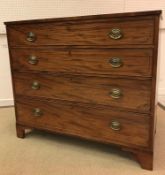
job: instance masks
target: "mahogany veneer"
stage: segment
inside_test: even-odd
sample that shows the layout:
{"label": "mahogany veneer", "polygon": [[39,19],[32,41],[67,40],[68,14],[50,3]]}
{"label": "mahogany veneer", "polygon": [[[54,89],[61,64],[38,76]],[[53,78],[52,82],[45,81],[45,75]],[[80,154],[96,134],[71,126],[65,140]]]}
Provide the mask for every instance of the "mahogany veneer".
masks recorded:
{"label": "mahogany veneer", "polygon": [[26,128],[39,129],[56,133],[68,135],[109,144],[115,144],[121,147],[123,150],[132,152],[143,168],[152,170],[153,166],[153,157],[155,126],[156,82],[159,17],[162,11],[150,11],[146,12],[111,14],[65,18],[46,19],[22,21],[6,22],[9,49],[15,102],[17,136],[24,139]]}

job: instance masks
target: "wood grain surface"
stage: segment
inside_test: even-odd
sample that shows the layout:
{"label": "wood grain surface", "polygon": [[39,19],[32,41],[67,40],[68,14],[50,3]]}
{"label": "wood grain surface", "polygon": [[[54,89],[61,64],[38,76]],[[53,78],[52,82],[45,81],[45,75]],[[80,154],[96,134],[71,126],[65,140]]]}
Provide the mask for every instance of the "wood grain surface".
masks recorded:
{"label": "wood grain surface", "polygon": [[[132,110],[146,113],[150,113],[150,100],[151,92],[150,94],[151,86],[151,80],[139,80],[110,77],[109,78],[105,77],[80,76],[76,75],[69,75],[53,74],[55,75],[39,74],[26,73],[14,72],[14,80],[16,95],[23,95],[41,97],[46,97],[50,98],[67,100],[72,101],[78,101],[86,103],[102,104],[107,105],[114,106],[120,108],[124,108]],[[113,88],[119,88],[122,93],[121,97],[118,99],[113,99],[110,94]],[[32,89],[32,85],[35,81],[40,84],[40,88],[36,90]]]}
{"label": "wood grain surface", "polygon": [[[87,74],[91,74],[98,75],[102,74],[113,75],[140,76],[144,76],[149,77],[153,75],[151,75],[152,65],[152,49],[67,49],[47,48],[42,48],[34,49],[30,48],[26,49],[15,48],[11,49],[11,57],[13,64],[13,69],[19,71],[40,71],[59,72]],[[115,57],[120,58],[122,62],[122,66],[118,68],[111,67],[110,60]],[[37,64],[35,65],[29,64],[29,59],[31,56],[35,56],[37,60]]]}
{"label": "wood grain surface", "polygon": [[[133,45],[144,44],[153,44],[153,35],[154,31],[153,29],[154,25],[154,21],[152,17],[134,17],[136,18],[124,19],[119,18],[115,19],[107,19],[91,20],[73,21],[69,20],[64,22],[48,23],[46,25],[43,23],[38,23],[37,25],[33,24],[19,24],[12,25],[8,28],[9,42],[9,46],[24,45],[30,46],[43,45],[120,45],[129,44]],[[109,37],[109,32],[115,28],[121,29],[123,37],[121,39],[115,40]],[[36,36],[36,41],[32,42],[27,41],[27,36],[29,32],[33,32]]]}
{"label": "wood grain surface", "polygon": [[[34,98],[36,99],[26,98],[21,96],[17,98],[17,109],[18,111],[17,122],[21,124],[21,123],[26,124],[32,126],[45,128],[61,132],[85,137],[89,139],[91,138],[111,143],[117,143],[123,145],[127,145],[129,144],[139,146],[146,147],[148,146],[149,130],[148,132],[149,124],[149,116],[133,113],[111,110],[109,107],[97,106],[89,104],[80,104],[82,103],[77,104],[75,103],[51,100],[52,101],[46,101],[42,99]],[[113,120],[121,122],[121,131],[116,131],[112,130],[110,126]],[[34,108],[40,108],[44,114],[42,116],[38,117],[33,116],[33,112],[32,112]]]}

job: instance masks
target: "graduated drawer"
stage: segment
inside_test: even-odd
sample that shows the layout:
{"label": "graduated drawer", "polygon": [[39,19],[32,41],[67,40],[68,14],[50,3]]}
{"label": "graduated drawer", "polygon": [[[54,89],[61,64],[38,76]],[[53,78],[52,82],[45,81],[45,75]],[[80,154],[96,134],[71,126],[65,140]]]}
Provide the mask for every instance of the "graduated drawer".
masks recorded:
{"label": "graduated drawer", "polygon": [[65,102],[58,100],[59,101],[52,100],[48,101],[41,99],[31,99],[25,98],[21,96],[21,97],[16,98],[17,118],[17,123],[33,127],[52,131],[56,132],[65,133],[71,135],[79,136],[84,138],[96,140],[105,142],[110,143],[114,143],[124,145],[133,145],[138,146],[147,147],[149,143],[149,116],[145,115],[128,112],[124,112],[117,110],[111,109],[108,107],[96,105],[92,105],[77,103]]}
{"label": "graduated drawer", "polygon": [[133,79],[129,79],[110,77],[100,77],[77,75],[48,74],[44,74],[24,73],[14,72],[14,79],[15,91],[16,95],[25,95],[30,96],[43,97],[73,101],[88,103],[108,105],[113,106],[119,108],[125,108],[131,110],[143,112],[148,113],[150,110],[151,86],[151,81],[146,79],[144,80]]}
{"label": "graduated drawer", "polygon": [[151,76],[152,64],[152,50],[146,49],[62,49],[48,48],[32,49],[11,49],[11,53],[12,65],[14,70],[25,71],[38,71],[61,72],[76,73],[93,74],[111,74],[118,75],[141,76]]}
{"label": "graduated drawer", "polygon": [[23,24],[18,24],[8,25],[7,28],[9,39],[9,46],[20,46],[27,45],[31,46],[46,45],[122,45],[129,44],[133,45],[140,44],[153,44],[154,22],[154,18],[150,17],[135,17],[133,18],[117,18],[85,20],[71,20],[60,22],[35,23]]}

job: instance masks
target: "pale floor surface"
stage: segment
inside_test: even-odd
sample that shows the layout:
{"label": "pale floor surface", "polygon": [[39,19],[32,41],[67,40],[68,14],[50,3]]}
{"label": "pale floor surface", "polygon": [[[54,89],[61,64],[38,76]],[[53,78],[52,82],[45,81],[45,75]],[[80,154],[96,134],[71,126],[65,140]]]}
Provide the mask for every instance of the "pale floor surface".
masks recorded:
{"label": "pale floor surface", "polygon": [[0,145],[0,175],[165,175],[165,135],[164,137],[165,129],[165,113],[162,109],[158,108],[158,117],[155,149],[154,170],[153,172],[141,169],[138,163],[132,159],[129,153],[123,152],[118,149],[111,146],[104,145],[91,142],[84,141],[67,137],[63,137],[39,131],[35,131],[27,135],[25,139],[20,139],[16,137],[15,128],[15,121],[14,110],[11,106],[11,108],[0,108],[0,136],[1,140]]}

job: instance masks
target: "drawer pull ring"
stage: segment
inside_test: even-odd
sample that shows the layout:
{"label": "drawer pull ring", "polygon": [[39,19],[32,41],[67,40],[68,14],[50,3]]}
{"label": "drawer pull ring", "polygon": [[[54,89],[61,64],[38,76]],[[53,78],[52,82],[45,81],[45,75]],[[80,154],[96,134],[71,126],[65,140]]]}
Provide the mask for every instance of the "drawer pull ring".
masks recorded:
{"label": "drawer pull ring", "polygon": [[38,117],[42,116],[43,114],[43,113],[40,108],[34,108],[32,111],[33,116]]}
{"label": "drawer pull ring", "polygon": [[116,28],[113,28],[109,34],[109,37],[112,39],[117,40],[122,38],[123,36],[123,35],[120,29]]}
{"label": "drawer pull ring", "polygon": [[110,94],[112,98],[117,99],[121,97],[122,95],[122,93],[120,89],[118,88],[114,88],[112,89]]}
{"label": "drawer pull ring", "polygon": [[122,62],[121,58],[115,57],[114,57],[110,59],[109,62],[113,68],[117,68],[121,67],[123,63]]}
{"label": "drawer pull ring", "polygon": [[37,60],[36,56],[32,56],[34,55],[30,56],[28,62],[30,63],[28,64],[36,65],[38,62],[38,58]]}
{"label": "drawer pull ring", "polygon": [[27,35],[27,39],[26,37],[27,41],[32,42],[34,42],[36,40],[36,36],[33,32],[29,32]]}
{"label": "drawer pull ring", "polygon": [[121,125],[120,122],[116,121],[112,121],[111,124],[111,126],[110,126],[112,130],[119,131],[121,129]]}
{"label": "drawer pull ring", "polygon": [[31,88],[34,90],[36,90],[40,89],[40,83],[36,81],[35,80],[32,84]]}

